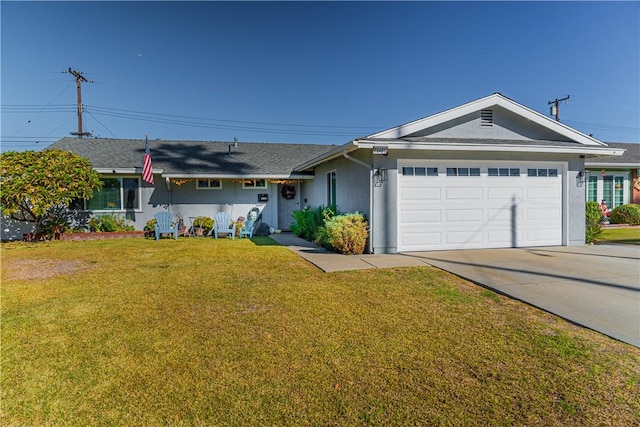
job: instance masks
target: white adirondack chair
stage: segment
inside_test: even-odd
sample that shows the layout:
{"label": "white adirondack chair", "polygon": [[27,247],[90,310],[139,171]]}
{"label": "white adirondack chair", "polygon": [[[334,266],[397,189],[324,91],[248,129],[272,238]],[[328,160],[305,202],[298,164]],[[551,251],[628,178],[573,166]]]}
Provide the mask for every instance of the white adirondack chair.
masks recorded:
{"label": "white adirondack chair", "polygon": [[219,238],[219,234],[230,234],[232,239],[235,240],[235,234],[236,224],[233,222],[230,214],[225,212],[219,212],[215,214],[215,221],[213,229],[212,229],[215,239]]}

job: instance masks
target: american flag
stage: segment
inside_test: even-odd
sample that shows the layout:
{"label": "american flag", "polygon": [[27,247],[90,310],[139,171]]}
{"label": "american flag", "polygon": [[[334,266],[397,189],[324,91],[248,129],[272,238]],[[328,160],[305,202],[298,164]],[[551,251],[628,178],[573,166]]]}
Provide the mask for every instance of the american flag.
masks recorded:
{"label": "american flag", "polygon": [[152,165],[149,144],[148,139],[149,138],[145,137],[145,150],[143,168],[142,175],[142,179],[154,186],[154,182],[152,170]]}

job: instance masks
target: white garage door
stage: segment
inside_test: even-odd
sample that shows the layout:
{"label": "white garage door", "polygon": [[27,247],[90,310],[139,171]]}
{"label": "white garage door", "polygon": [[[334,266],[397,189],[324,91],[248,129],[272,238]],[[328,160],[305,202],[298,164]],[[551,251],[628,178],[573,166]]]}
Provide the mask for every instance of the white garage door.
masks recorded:
{"label": "white garage door", "polygon": [[551,163],[439,161],[408,161],[399,161],[398,174],[398,251],[407,251],[540,246],[562,245],[562,185],[563,163]]}

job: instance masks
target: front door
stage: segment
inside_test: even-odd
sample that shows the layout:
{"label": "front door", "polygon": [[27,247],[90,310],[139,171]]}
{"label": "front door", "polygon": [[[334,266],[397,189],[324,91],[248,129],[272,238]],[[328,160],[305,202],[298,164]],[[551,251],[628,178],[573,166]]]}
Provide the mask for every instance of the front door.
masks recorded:
{"label": "front door", "polygon": [[293,211],[300,209],[299,198],[299,189],[297,183],[291,183],[289,184],[278,184],[278,228],[284,231],[290,231],[290,226],[293,221]]}

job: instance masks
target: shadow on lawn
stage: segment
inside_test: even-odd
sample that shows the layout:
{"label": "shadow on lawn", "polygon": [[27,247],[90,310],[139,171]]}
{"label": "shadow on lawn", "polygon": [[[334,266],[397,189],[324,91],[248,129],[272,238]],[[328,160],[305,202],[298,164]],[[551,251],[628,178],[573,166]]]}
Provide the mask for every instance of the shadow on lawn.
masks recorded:
{"label": "shadow on lawn", "polygon": [[251,239],[252,244],[253,243],[257,246],[282,246],[281,244],[270,237],[262,236],[256,236]]}

